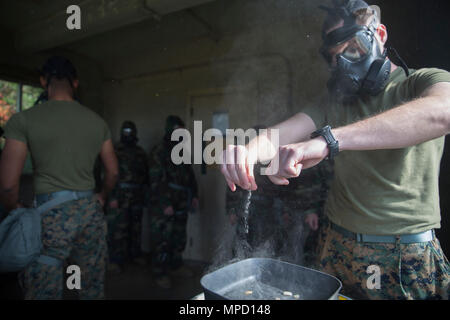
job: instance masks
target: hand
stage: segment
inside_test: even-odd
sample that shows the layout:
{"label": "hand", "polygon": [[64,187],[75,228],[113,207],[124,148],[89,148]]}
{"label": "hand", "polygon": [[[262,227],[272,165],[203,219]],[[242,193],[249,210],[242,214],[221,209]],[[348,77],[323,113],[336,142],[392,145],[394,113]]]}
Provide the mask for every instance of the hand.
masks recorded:
{"label": "hand", "polygon": [[118,200],[115,199],[109,202],[109,207],[112,209],[117,209],[119,207]]}
{"label": "hand", "polygon": [[306,216],[305,221],[312,230],[315,231],[318,229],[318,215],[315,213],[311,213]]}
{"label": "hand", "polygon": [[194,198],[192,199],[192,203],[191,205],[193,209],[198,209],[199,205],[199,200],[198,198]]}
{"label": "hand", "polygon": [[103,207],[106,201],[105,199],[106,197],[101,193],[97,193],[96,195],[97,199],[100,203],[102,207]]}
{"label": "hand", "polygon": [[174,210],[172,206],[168,206],[170,207],[166,207],[164,210],[164,215],[169,216],[175,215],[174,214]]}
{"label": "hand", "polygon": [[234,226],[237,222],[237,215],[233,213],[229,215],[229,220],[231,225]]}
{"label": "hand", "polygon": [[221,166],[221,171],[224,176],[231,191],[235,192],[237,185],[246,190],[256,190],[257,188],[254,177],[253,170],[257,157],[253,152],[249,152],[245,146],[239,145],[228,145],[223,155],[223,163]]}
{"label": "hand", "polygon": [[271,162],[268,168],[269,178],[275,185],[288,185],[289,183],[288,179],[298,177],[303,169],[308,169],[318,164],[327,156],[329,152],[327,144],[323,137],[319,137],[309,141],[280,147],[277,155]]}

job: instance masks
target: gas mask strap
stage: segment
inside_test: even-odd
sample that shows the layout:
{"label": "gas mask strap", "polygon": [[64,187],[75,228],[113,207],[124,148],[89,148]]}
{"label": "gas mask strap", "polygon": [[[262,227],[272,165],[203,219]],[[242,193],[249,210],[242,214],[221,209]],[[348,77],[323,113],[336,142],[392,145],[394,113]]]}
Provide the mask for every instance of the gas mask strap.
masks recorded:
{"label": "gas mask strap", "polygon": [[400,56],[396,50],[392,47],[387,47],[387,50],[394,53],[394,54],[399,61],[401,63],[399,63],[402,68],[405,72],[405,73],[408,78],[410,74],[409,71],[408,67],[404,61]]}

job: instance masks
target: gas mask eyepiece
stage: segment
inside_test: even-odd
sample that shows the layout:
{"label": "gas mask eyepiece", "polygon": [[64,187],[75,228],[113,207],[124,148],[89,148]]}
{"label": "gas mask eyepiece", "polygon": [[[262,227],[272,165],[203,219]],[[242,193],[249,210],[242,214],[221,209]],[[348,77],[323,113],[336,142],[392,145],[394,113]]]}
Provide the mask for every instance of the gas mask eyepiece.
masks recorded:
{"label": "gas mask eyepiece", "polygon": [[[338,25],[339,21],[343,21],[343,25],[328,32],[324,28],[323,39],[324,42],[320,52],[330,67],[331,75],[327,85],[330,93],[336,100],[341,101],[347,100],[347,98],[354,98],[364,94],[377,95],[385,86],[390,74],[391,65],[385,50],[383,53],[375,36],[376,28],[374,20],[366,26],[357,23],[356,12],[364,9],[364,12],[370,12],[370,8],[364,1],[350,1],[339,4],[339,1],[334,1],[336,7],[332,8],[324,8],[333,19],[334,24]],[[327,24],[332,30],[331,24]]]}
{"label": "gas mask eyepiece", "polygon": [[136,127],[134,123],[130,121],[125,121],[122,126],[121,131],[121,141],[126,144],[128,145],[137,143],[138,139],[137,138],[137,131]]}
{"label": "gas mask eyepiece", "polygon": [[122,130],[122,134],[125,136],[131,136],[133,132],[134,131],[130,128],[125,128]]}

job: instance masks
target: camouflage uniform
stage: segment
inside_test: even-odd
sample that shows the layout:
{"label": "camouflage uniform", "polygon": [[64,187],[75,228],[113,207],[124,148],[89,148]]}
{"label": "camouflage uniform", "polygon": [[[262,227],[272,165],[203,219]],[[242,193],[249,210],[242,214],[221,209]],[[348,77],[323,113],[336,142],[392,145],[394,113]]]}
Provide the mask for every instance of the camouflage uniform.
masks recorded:
{"label": "camouflage uniform", "polygon": [[[245,258],[251,256],[260,256],[275,257],[280,255],[285,244],[283,240],[286,235],[282,216],[283,212],[283,206],[280,196],[276,196],[281,192],[281,187],[275,185],[269,180],[267,176],[260,175],[261,165],[256,165],[254,169],[255,177],[255,181],[258,186],[258,190],[250,192],[237,187],[237,191],[233,192],[227,188],[226,211],[228,215],[233,214],[237,216],[238,220],[236,228],[237,243],[233,246],[233,255],[239,258]],[[248,213],[245,209],[248,204]]]}
{"label": "camouflage uniform", "polygon": [[[191,165],[184,164],[176,165],[171,161],[171,151],[174,144],[169,140],[174,127],[178,122],[180,126],[184,126],[180,118],[172,116],[168,118],[166,128],[166,134],[164,140],[152,149],[149,159],[150,185],[150,196],[148,200],[151,224],[151,244],[153,268],[153,272],[158,275],[166,275],[169,271],[177,268],[182,265],[182,252],[184,251],[187,239],[186,228],[187,224],[188,214],[191,209],[192,199],[198,198],[197,184]],[[164,210],[171,205],[174,210],[174,215],[168,216],[164,214]]]}
{"label": "camouflage uniform", "polygon": [[[397,300],[430,299],[448,300],[450,296],[450,265],[441,248],[437,237],[432,241],[412,244],[364,243],[356,242],[354,238],[348,237],[333,229],[328,224],[321,236],[320,245],[322,252],[319,257],[319,268],[323,271],[336,276],[342,281],[343,285],[342,293],[354,299],[393,299]],[[380,288],[369,289],[367,284],[372,273],[367,273],[370,265],[379,266],[380,270]]]}
{"label": "camouflage uniform", "polygon": [[[148,159],[144,150],[140,147],[136,145],[136,141],[129,143],[122,141],[115,145],[115,152],[118,158],[119,172],[119,178],[115,188],[112,192],[108,200],[109,203],[117,199],[118,203],[118,208],[107,207],[108,233],[108,241],[110,257],[111,262],[121,265],[130,259],[133,260],[141,255],[142,220],[145,203],[146,192],[148,192]],[[124,122],[126,128],[129,122]]]}
{"label": "camouflage uniform", "polygon": [[[104,299],[104,273],[107,254],[106,237],[106,224],[102,208],[95,195],[87,198],[66,202],[42,214],[42,241],[43,245],[42,254],[57,258],[62,260],[69,259],[81,268],[81,288],[79,292],[80,299]],[[19,273],[19,279],[21,286],[25,293],[25,299],[62,299],[64,280],[63,268],[35,262]]]}
{"label": "camouflage uniform", "polygon": [[[286,191],[282,193],[285,206],[284,209],[287,213],[291,222],[288,229],[287,248],[287,259],[297,264],[310,265],[316,262],[314,258],[317,254],[319,234],[321,229],[326,223],[326,218],[324,212],[324,205],[333,176],[333,163],[329,161],[322,161],[319,165],[302,171],[299,178],[289,180],[289,184]],[[318,215],[318,230],[314,231],[305,223],[306,215],[314,213]]]}

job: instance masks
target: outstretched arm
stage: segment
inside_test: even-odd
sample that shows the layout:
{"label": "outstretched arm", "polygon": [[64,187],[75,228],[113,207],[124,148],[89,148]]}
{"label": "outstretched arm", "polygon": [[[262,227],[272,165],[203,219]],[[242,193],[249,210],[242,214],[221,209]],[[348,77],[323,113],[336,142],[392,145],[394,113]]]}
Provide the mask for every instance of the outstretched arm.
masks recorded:
{"label": "outstretched arm", "polygon": [[425,142],[442,136],[450,133],[450,83],[441,82],[434,85],[424,91],[422,97],[407,103],[378,115],[332,131],[339,143],[340,147],[340,151],[349,150],[366,150],[389,149],[404,148]]}
{"label": "outstretched arm", "polygon": [[[237,185],[246,190],[256,190],[257,186],[254,179],[253,168],[258,161],[265,162],[274,158],[278,151],[279,146],[306,140],[309,136],[316,128],[313,120],[306,113],[298,113],[287,120],[268,129],[266,133],[262,133],[251,141],[247,146],[241,146],[229,145],[224,153],[221,171],[225,177],[230,190],[235,191]],[[279,140],[270,134],[277,130]]]}
{"label": "outstretched arm", "polygon": [[[339,141],[340,151],[353,150],[371,150],[405,148],[446,135],[450,132],[450,83],[441,82],[434,85],[425,90],[421,97],[380,114],[346,126],[332,130],[334,136]],[[275,184],[288,184],[287,178],[297,177],[302,169],[311,167],[322,161],[328,154],[328,149],[324,139],[320,137],[305,142],[280,147],[279,154],[280,164],[278,174],[270,178]]]}
{"label": "outstretched arm", "polygon": [[16,140],[7,138],[0,162],[0,201],[8,212],[18,207],[20,177],[25,163],[27,152],[27,145],[23,142]]}
{"label": "outstretched arm", "polygon": [[103,187],[98,196],[99,200],[103,205],[106,200],[108,195],[114,188],[117,182],[119,173],[118,167],[118,163],[117,159],[112,142],[109,138],[108,140],[103,143],[100,153],[100,157],[102,162],[105,169],[105,174],[103,183]]}

